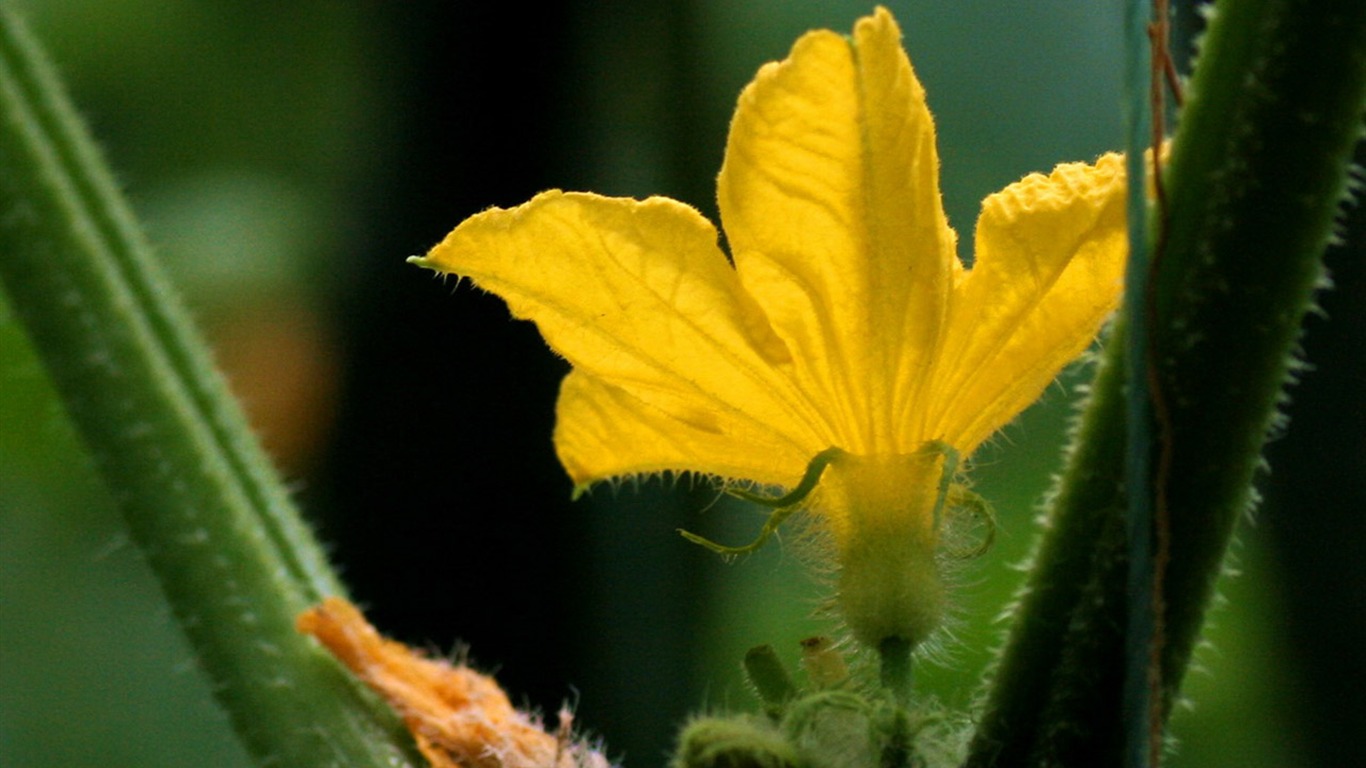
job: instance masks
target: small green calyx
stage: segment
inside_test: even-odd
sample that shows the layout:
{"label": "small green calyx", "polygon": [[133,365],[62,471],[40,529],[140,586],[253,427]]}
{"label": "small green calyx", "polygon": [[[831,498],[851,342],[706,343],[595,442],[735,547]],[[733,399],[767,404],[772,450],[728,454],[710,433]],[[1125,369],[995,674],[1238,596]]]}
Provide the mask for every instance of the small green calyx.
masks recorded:
{"label": "small green calyx", "polygon": [[696,719],[684,728],[671,768],[869,768],[918,768],[956,764],[952,728],[931,702],[912,702],[910,686],[911,645],[905,641],[889,640],[878,649],[881,665],[880,685],[866,690],[849,671],[849,667],[837,644],[828,637],[816,637],[801,641],[803,682],[797,683],[771,646],[760,646],[746,653],[744,667],[751,686],[762,702],[765,716],[739,715]]}
{"label": "small green calyx", "polygon": [[837,768],[877,765],[888,735],[879,731],[877,713],[879,708],[875,703],[853,692],[837,690],[817,692],[793,703],[783,723],[783,729],[807,765]]}
{"label": "small green calyx", "polygon": [[680,734],[678,747],[671,764],[672,768],[794,768],[799,764],[796,752],[780,731],[771,725],[742,716],[732,718],[700,718],[687,725]]}

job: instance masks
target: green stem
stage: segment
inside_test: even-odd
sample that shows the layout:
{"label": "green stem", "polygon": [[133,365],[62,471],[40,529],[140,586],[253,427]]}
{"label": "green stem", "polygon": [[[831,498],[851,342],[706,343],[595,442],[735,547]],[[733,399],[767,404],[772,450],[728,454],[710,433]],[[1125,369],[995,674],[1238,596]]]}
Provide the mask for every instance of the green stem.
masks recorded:
{"label": "green stem", "polygon": [[897,706],[904,708],[909,705],[912,687],[912,644],[903,638],[895,637],[887,637],[882,640],[878,647],[880,666],[880,681],[883,688],[891,694]]}
{"label": "green stem", "polygon": [[[1366,5],[1356,0],[1227,0],[1219,4],[1191,88],[1165,180],[1169,203],[1163,257],[1152,281],[1154,362],[1167,425],[1165,499],[1171,559],[1163,574],[1164,644],[1161,650],[1164,719],[1190,660],[1237,520],[1252,504],[1251,483],[1292,362],[1291,352],[1320,274],[1319,258],[1346,187],[1348,162],[1366,101]],[[1000,659],[968,760],[968,765],[1119,765],[1123,731],[1101,720],[1120,717],[1122,678],[1096,667],[1097,659],[1122,659],[1126,594],[1115,574],[1125,567],[1111,528],[1123,510],[1124,439],[1120,333],[1112,336],[1018,614]]]}
{"label": "green stem", "polygon": [[1162,655],[1164,698],[1168,705],[1178,691],[1236,523],[1255,502],[1251,484],[1294,362],[1293,352],[1322,274],[1321,257],[1347,193],[1350,159],[1366,106],[1366,4],[1355,0],[1240,0],[1221,4],[1205,44],[1168,175],[1167,255],[1153,287],[1159,316],[1156,345],[1171,433],[1167,502],[1171,526],[1171,562],[1165,577],[1167,642]]}
{"label": "green stem", "polygon": [[[1095,573],[1124,566],[1127,560],[1112,547],[1097,548],[1097,542],[1112,539],[1125,527],[1123,488],[1125,465],[1125,329],[1118,320],[1108,339],[1092,388],[1092,395],[1074,435],[1066,469],[1048,514],[1047,530],[1037,546],[1024,590],[1020,595],[1006,644],[999,658],[985,708],[972,742],[967,766],[1029,766],[1031,752],[1050,727],[1045,711],[1054,716],[1065,695],[1053,693],[1069,644],[1080,636],[1072,631],[1071,617],[1087,593],[1094,590]],[[1123,601],[1113,608],[1116,627],[1125,620]]]}
{"label": "green stem", "polygon": [[1153,20],[1153,0],[1127,0],[1125,34],[1125,81],[1127,93],[1127,135],[1126,139],[1128,258],[1126,267],[1123,311],[1127,330],[1125,347],[1126,379],[1126,460],[1123,486],[1128,489],[1126,519],[1128,566],[1126,584],[1127,605],[1122,712],[1126,749],[1124,765],[1130,768],[1148,768],[1148,743],[1152,725],[1153,690],[1149,682],[1153,650],[1161,625],[1155,605],[1157,567],[1153,528],[1157,504],[1153,463],[1156,427],[1150,381],[1152,324],[1149,280],[1153,265],[1160,256],[1160,247],[1149,249],[1149,220],[1146,189],[1148,173],[1145,151],[1151,146],[1155,116],[1151,101],[1153,53],[1148,33]]}
{"label": "green stem", "polygon": [[896,637],[886,637],[879,643],[878,650],[880,665],[880,681],[884,690],[891,694],[894,703],[887,726],[887,741],[882,755],[880,768],[903,768],[910,764],[913,738],[908,711],[911,698],[913,679],[912,652],[913,646],[910,641]]}
{"label": "green stem", "polygon": [[16,315],[23,321],[65,405],[102,472],[223,704],[248,748],[260,761],[295,766],[394,766],[413,754],[392,716],[292,627],[295,614],[327,595],[345,593],[213,368],[204,344],[150,256],[146,242],[44,56],[13,13],[0,6],[0,276]]}

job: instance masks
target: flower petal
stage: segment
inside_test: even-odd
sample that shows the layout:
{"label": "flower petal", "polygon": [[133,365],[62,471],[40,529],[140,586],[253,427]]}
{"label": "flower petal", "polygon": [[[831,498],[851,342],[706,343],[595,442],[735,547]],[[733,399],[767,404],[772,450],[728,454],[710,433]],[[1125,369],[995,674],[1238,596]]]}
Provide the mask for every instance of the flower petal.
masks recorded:
{"label": "flower petal", "polygon": [[919,401],[927,367],[941,334],[949,291],[960,267],[940,199],[934,129],[923,92],[900,45],[900,31],[885,8],[857,23],[852,41],[825,30],[809,33],[797,41],[788,60],[765,66],[741,95],[717,186],[722,219],[741,279],[793,353],[798,381],[829,413],[840,446],[857,453],[906,452],[919,447],[890,417],[900,405]]}
{"label": "flower petal", "polygon": [[[661,197],[642,201],[551,191],[511,210],[493,209],[466,220],[424,258],[415,260],[420,265],[471,278],[477,286],[503,297],[514,316],[534,321],[549,345],[584,374],[627,393],[671,419],[685,423],[713,423],[764,437],[763,444],[799,446],[808,457],[829,444],[819,432],[820,416],[784,372],[792,365],[786,347],[773,333],[717,245],[715,228],[690,207]],[[610,461],[603,456],[565,457],[576,482],[603,479],[603,474],[584,474],[589,466],[608,473],[637,464],[632,454],[651,451],[619,438],[611,448],[621,454]],[[707,467],[713,458],[706,452],[691,457],[677,456],[684,467]],[[768,475],[800,474],[799,466],[770,468]],[[634,428],[625,422],[611,427],[619,436]],[[590,428],[561,424],[568,435]]]}
{"label": "flower petal", "polygon": [[728,478],[745,478],[761,485],[790,486],[796,482],[813,454],[809,448],[800,447],[750,420],[720,411],[687,411],[679,406],[669,412],[576,369],[565,378],[560,391],[554,440],[558,456],[576,485],[582,486],[599,478],[688,471]]}
{"label": "flower petal", "polygon": [[926,438],[946,440],[966,455],[1036,399],[1067,363],[1085,350],[1120,300],[1127,244],[1125,230],[1125,176],[1122,156],[1109,154],[1093,165],[1075,163],[1059,165],[1050,176],[1034,174],[985,199],[976,230],[976,264],[955,289],[942,356],[936,369],[934,388],[923,405],[926,422],[921,429]]}

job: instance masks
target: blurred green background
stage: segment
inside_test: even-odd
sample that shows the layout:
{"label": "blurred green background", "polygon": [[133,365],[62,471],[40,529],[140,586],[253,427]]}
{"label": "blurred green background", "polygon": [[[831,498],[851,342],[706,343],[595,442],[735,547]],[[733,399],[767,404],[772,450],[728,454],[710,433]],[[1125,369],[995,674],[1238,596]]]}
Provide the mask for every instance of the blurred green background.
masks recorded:
{"label": "blurred green background", "polygon": [[[767,641],[793,661],[799,639],[831,628],[813,615],[821,591],[782,543],[731,566],[675,536],[680,525],[726,541],[744,538],[762,519],[702,484],[643,482],[574,502],[549,444],[556,386],[565,369],[528,325],[510,322],[501,303],[403,264],[468,215],[490,205],[515,205],[548,186],[680,198],[714,215],[713,185],[735,96],[762,62],[782,57],[799,34],[815,26],[847,31],[867,3],[761,0],[547,2],[535,9],[490,3],[154,0],[3,1],[20,8],[49,49],[264,438],[372,620],[396,638],[442,651],[467,642],[477,665],[496,670],[516,701],[550,712],[566,700],[628,766],[662,765],[676,725],[696,706],[752,708],[737,668],[745,648]],[[0,766],[241,766],[247,764],[18,328],[0,307]],[[1318,368],[1295,393],[1305,421],[1274,446],[1272,500],[1241,538],[1239,567],[1187,690],[1195,705],[1177,714],[1175,766],[1358,765],[1363,671],[1362,481],[1341,471],[1362,459],[1362,259],[1341,257],[1333,325],[1318,324],[1306,342]],[[938,121],[946,208],[966,245],[980,198],[1026,173],[1121,146],[1119,4],[903,0],[891,3]],[[977,457],[976,482],[1001,517],[997,547],[960,574],[952,635],[918,674],[924,694],[962,711],[974,698],[1032,536],[1034,512],[1058,466],[1065,424],[1082,373],[1073,372]]]}

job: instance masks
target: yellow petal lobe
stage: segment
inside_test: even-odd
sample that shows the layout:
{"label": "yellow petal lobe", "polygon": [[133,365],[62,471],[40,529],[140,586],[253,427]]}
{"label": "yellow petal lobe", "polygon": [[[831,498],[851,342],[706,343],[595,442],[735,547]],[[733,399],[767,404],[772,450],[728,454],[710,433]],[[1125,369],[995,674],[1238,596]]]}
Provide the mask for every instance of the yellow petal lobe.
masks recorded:
{"label": "yellow petal lobe", "polygon": [[976,232],[976,262],[954,291],[944,348],[935,371],[933,390],[919,406],[928,422],[922,429],[925,436],[947,440],[965,455],[1039,397],[1063,367],[1084,350],[1119,303],[1127,244],[1124,213],[1125,177],[1122,157],[1111,153],[1092,165],[1073,163],[1058,166],[1050,176],[1034,174],[985,199]]}
{"label": "yellow petal lobe", "polygon": [[718,198],[723,222],[741,280],[793,353],[796,380],[830,413],[837,444],[855,453],[910,452],[919,444],[891,419],[897,404],[917,401],[927,365],[938,343],[957,262],[954,233],[948,227],[940,201],[934,129],[922,89],[900,44],[900,32],[888,11],[882,9],[857,24],[852,41],[827,30],[803,35],[784,62],[766,65],[740,97],[718,183]]}
{"label": "yellow petal lobe", "polygon": [[[493,209],[466,220],[417,264],[463,276],[505,300],[514,316],[535,322],[548,344],[587,376],[606,382],[672,420],[709,429],[736,441],[755,440],[802,454],[814,453],[829,444],[819,411],[783,372],[792,365],[789,353],[741,285],[717,243],[716,229],[691,207],[661,197],[639,201],[551,191],[511,210]],[[620,441],[600,443],[594,450],[610,450],[617,455],[575,456],[574,451],[586,442],[569,440],[560,445],[566,466],[581,467],[574,480],[581,482],[627,472],[650,447]]]}
{"label": "yellow petal lobe", "polygon": [[649,475],[665,472],[693,472],[725,479],[742,478],[764,485],[791,486],[799,478],[812,453],[743,418],[732,418],[725,412],[677,407],[667,412],[607,382],[574,369],[561,384],[554,438],[558,456],[579,490],[602,478]]}

